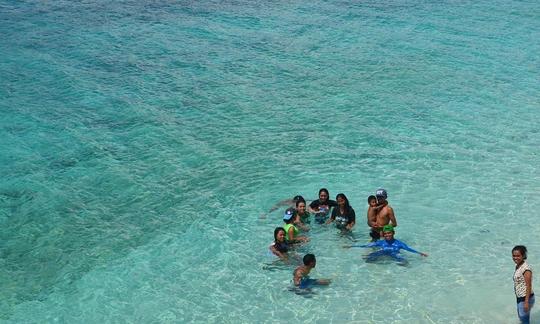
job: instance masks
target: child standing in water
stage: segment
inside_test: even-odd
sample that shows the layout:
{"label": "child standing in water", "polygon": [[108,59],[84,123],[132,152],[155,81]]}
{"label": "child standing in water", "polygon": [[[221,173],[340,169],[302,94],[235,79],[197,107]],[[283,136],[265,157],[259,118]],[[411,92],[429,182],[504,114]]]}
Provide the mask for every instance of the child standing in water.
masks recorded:
{"label": "child standing in water", "polygon": [[377,221],[377,212],[380,208],[377,205],[377,199],[374,195],[370,195],[368,198],[367,222],[367,223],[370,228],[370,232],[369,234],[373,242],[381,238],[380,234],[381,228],[378,226]]}
{"label": "child standing in water", "polygon": [[330,279],[313,279],[309,278],[309,274],[312,269],[316,267],[316,257],[312,254],[306,254],[303,258],[303,265],[296,268],[293,273],[293,279],[294,285],[301,289],[305,289],[315,285],[329,285],[331,281]]}

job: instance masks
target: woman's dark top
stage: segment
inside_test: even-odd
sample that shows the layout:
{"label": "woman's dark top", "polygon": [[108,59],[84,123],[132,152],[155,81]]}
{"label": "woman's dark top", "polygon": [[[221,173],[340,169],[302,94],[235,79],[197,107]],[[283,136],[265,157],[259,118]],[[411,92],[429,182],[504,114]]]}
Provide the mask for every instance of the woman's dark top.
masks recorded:
{"label": "woman's dark top", "polygon": [[319,206],[328,206],[329,208],[336,207],[338,206],[336,201],[332,200],[328,200],[324,203],[321,203],[319,199],[315,199],[317,200],[312,201],[309,206],[313,209],[315,210],[319,208]]}
{"label": "woman's dark top", "polygon": [[356,221],[355,220],[355,212],[353,208],[349,206],[349,207],[345,209],[344,213],[342,214],[339,207],[334,208],[332,212],[331,219],[336,221],[337,226],[340,227],[344,227],[349,224]]}

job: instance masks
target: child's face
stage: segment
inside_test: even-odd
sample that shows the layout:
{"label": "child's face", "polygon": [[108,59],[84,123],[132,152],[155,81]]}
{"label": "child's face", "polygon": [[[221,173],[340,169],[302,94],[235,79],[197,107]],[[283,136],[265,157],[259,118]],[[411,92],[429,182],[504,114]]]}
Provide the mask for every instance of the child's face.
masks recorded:
{"label": "child's face", "polygon": [[278,241],[279,242],[283,242],[285,239],[285,232],[283,230],[279,230],[276,236],[276,237]]}
{"label": "child's face", "polygon": [[377,205],[377,200],[375,199],[373,199],[369,201],[369,206],[372,207],[376,207]]}
{"label": "child's face", "polygon": [[383,231],[383,237],[386,239],[384,240],[391,241],[394,237],[394,232],[390,231],[385,231],[384,233]]}

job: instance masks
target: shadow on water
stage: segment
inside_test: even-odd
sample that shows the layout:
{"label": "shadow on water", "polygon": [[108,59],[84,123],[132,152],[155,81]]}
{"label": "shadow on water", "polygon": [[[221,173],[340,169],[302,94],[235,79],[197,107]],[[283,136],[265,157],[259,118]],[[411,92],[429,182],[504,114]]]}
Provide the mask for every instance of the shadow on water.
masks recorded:
{"label": "shadow on water", "polygon": [[[83,174],[88,180],[79,180],[78,173],[72,170],[77,162],[87,158],[82,158],[52,164],[47,171],[50,177],[55,179],[54,183],[41,183],[39,175],[25,177],[25,186],[6,186],[0,189],[0,276],[0,319],[8,320],[18,304],[34,301],[45,301],[54,291],[73,292],[76,288],[75,283],[87,273],[124,257],[139,247],[147,244],[158,235],[174,231],[176,235],[182,232],[189,221],[190,209],[184,206],[181,214],[178,210],[185,199],[175,186],[181,180],[179,175],[170,175],[167,179],[157,178],[141,182],[111,171],[103,174]],[[123,184],[122,190],[110,190]],[[177,219],[179,214],[184,215],[182,220]],[[90,154],[88,158],[93,159],[94,155]]]}
{"label": "shadow on water", "polygon": [[292,287],[288,288],[288,291],[292,292],[297,295],[301,296],[305,298],[312,298],[317,295],[317,292],[312,288],[305,288]]}

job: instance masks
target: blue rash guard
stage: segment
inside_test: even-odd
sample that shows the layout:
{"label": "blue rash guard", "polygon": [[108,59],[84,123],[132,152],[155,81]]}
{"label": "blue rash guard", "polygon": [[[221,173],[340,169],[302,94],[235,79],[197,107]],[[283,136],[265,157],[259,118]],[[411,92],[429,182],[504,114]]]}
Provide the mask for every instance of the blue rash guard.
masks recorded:
{"label": "blue rash guard", "polygon": [[353,247],[379,247],[379,250],[371,253],[366,257],[366,262],[370,262],[375,260],[379,257],[384,255],[389,256],[400,262],[406,262],[406,259],[399,254],[401,249],[414,253],[420,254],[421,253],[411,248],[404,243],[396,239],[391,240],[393,241],[380,240],[370,243],[366,245],[353,245]]}

